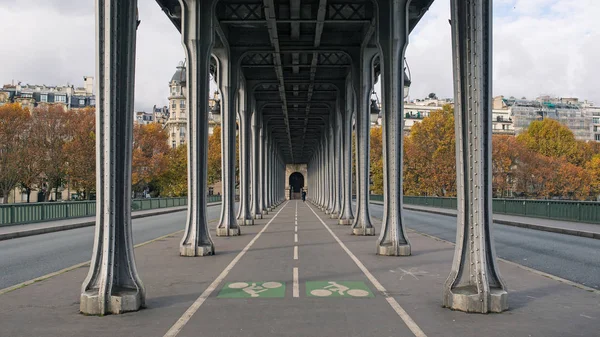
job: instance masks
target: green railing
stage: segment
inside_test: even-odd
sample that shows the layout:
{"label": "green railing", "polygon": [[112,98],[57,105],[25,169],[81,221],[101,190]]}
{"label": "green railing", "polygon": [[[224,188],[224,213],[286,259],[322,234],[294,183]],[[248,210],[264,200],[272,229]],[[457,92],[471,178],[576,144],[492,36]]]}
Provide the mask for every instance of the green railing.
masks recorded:
{"label": "green railing", "polygon": [[[572,201],[546,200],[501,199],[493,199],[492,203],[493,213],[502,214],[562,220],[600,224],[600,202]],[[451,209],[457,209],[457,203],[456,198],[432,197],[404,196],[404,204]],[[370,201],[383,201],[383,195],[370,195]]]}
{"label": "green railing", "polygon": [[[71,201],[69,202],[20,203],[0,205],[0,226],[23,224],[66,219],[71,218],[90,217],[96,214],[96,201]],[[132,200],[132,210],[134,211],[183,206],[187,205],[187,197],[180,197],[178,198],[164,198],[136,199]],[[214,195],[212,196],[207,196],[207,203],[220,202],[221,196]]]}

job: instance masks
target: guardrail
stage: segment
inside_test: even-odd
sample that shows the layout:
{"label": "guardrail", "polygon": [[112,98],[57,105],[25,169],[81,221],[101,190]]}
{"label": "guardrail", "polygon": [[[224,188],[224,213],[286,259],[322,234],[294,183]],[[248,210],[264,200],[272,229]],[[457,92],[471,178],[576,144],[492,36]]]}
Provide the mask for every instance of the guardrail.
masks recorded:
{"label": "guardrail", "polygon": [[[93,216],[96,214],[96,201],[70,201],[68,202],[21,203],[0,205],[0,226],[5,226],[41,222]],[[134,211],[183,206],[187,205],[187,197],[181,197],[177,198],[164,198],[132,199],[132,210]],[[214,196],[207,196],[207,202],[209,203],[221,201],[221,196],[212,195]]]}
{"label": "guardrail", "polygon": [[[600,202],[574,201],[515,199],[493,199],[492,202],[493,213],[502,214],[572,221],[600,224]],[[457,209],[457,198],[433,197],[404,196],[404,203],[406,204],[451,209]],[[383,195],[370,195],[370,201],[383,201]]]}

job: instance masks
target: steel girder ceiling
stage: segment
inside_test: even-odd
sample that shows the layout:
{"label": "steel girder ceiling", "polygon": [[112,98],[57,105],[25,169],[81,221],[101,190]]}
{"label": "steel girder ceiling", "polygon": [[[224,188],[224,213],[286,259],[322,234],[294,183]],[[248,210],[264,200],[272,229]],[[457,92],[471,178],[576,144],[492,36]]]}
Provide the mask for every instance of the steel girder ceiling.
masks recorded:
{"label": "steel girder ceiling", "polygon": [[[247,81],[260,84],[254,88],[254,97],[264,116],[284,161],[291,163],[303,163],[308,161],[320,137],[329,115],[334,109],[338,89],[334,83],[344,83],[353,59],[344,50],[360,47],[365,33],[373,21],[374,4],[368,0],[220,0],[216,7],[216,17],[230,47],[244,53],[241,62],[243,74]],[[178,0],[156,0],[177,28],[181,30],[181,11]],[[409,24],[411,31],[434,0],[413,0],[410,5]],[[222,42],[217,38],[215,47]]]}

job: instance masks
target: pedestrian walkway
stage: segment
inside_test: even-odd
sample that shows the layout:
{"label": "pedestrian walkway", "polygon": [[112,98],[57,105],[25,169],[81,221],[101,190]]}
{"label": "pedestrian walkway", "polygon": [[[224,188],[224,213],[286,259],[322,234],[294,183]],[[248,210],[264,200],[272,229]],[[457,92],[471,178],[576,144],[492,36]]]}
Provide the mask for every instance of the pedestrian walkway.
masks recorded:
{"label": "pedestrian walkway", "polygon": [[[577,236],[600,239],[600,224],[595,224],[558,220],[500,214],[493,214],[493,218],[495,223],[519,227]],[[404,209],[413,210],[439,214],[456,216],[457,212],[456,210],[422,206],[404,204]]]}
{"label": "pedestrian walkway", "polygon": [[483,331],[486,336],[595,336],[600,318],[600,292],[589,292],[504,262],[499,263],[500,271],[508,285],[510,310],[506,313],[485,315],[456,312],[441,307],[442,286],[449,272],[454,248],[452,244],[412,232],[408,233],[414,255],[409,257],[385,257],[375,255],[375,237],[351,236],[349,227],[339,225],[309,203],[290,201],[281,205],[254,226],[245,226],[240,237],[217,237],[211,227],[217,255],[208,257],[184,258],[178,256],[179,234],[161,239],[136,249],[137,267],[146,288],[146,308],[138,312],[102,317],[84,316],[78,313],[80,286],[87,273],[85,266],[0,296],[0,336],[248,336],[420,336],[480,336]]}

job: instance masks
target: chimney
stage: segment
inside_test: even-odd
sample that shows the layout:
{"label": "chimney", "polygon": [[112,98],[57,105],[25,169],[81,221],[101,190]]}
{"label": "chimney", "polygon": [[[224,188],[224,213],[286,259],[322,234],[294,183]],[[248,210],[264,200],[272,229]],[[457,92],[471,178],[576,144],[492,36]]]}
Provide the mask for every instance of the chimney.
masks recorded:
{"label": "chimney", "polygon": [[84,76],[84,82],[85,90],[87,95],[93,95],[94,91],[94,82],[93,84],[94,78],[91,76]]}

